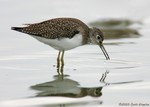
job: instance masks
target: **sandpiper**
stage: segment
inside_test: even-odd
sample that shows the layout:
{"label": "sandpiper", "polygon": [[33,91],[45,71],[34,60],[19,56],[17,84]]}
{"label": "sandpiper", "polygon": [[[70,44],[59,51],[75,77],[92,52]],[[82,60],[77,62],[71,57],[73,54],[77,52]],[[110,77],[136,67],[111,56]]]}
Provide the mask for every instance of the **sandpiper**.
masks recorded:
{"label": "sandpiper", "polygon": [[[103,34],[100,29],[93,27],[94,28],[90,28],[84,23],[78,19],[74,18],[56,18],[52,19],[38,23],[30,24],[26,24],[26,26],[24,27],[11,27],[12,30],[14,30],[31,35],[33,37],[41,42],[42,42],[58,50],[59,50],[58,56],[57,59],[57,65],[58,67],[61,60],[62,65],[64,65],[64,59],[63,61],[64,53],[67,49],[68,50],[90,43],[93,43],[99,45],[102,50],[102,51],[108,61],[110,59],[103,45],[103,41],[104,39]],[[60,56],[60,55],[62,52],[61,58],[60,60]]]}

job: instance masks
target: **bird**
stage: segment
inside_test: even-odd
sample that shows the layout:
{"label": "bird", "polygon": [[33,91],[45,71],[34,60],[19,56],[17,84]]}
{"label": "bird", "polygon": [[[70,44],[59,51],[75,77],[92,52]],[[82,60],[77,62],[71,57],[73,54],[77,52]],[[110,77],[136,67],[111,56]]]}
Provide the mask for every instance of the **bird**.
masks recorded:
{"label": "bird", "polygon": [[28,24],[24,24],[27,26],[21,27],[11,27],[11,29],[16,31],[24,33],[29,35],[41,42],[50,46],[59,51],[58,53],[57,60],[57,67],[59,68],[61,62],[62,65],[60,66],[64,66],[64,53],[65,51],[73,49],[77,47],[85,45],[89,43],[98,44],[101,49],[103,53],[106,58],[106,60],[110,60],[110,58],[106,50],[103,45],[104,37],[104,36],[102,32],[99,28],[93,27],[92,28],[88,27],[85,23],[80,20],[76,18],[69,18],[66,17],[62,18],[55,18],[44,21],[38,23]]}

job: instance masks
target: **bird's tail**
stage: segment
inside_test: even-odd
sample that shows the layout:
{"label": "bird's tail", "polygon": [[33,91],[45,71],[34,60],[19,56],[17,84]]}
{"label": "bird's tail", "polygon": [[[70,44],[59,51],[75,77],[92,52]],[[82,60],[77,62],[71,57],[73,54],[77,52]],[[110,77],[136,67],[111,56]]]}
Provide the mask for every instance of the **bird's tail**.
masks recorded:
{"label": "bird's tail", "polygon": [[13,30],[21,32],[23,31],[23,27],[11,27],[11,30]]}

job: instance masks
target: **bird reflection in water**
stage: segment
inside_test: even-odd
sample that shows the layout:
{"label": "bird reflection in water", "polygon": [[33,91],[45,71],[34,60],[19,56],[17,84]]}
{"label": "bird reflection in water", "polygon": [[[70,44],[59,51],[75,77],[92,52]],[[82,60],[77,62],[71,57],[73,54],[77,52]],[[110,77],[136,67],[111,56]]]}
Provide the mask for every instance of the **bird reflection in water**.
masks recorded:
{"label": "bird reflection in water", "polygon": [[[109,83],[105,81],[109,73],[108,69],[107,71],[106,69],[105,73],[103,73],[100,79],[101,80],[97,80],[101,83],[103,83],[103,84],[101,87],[100,85],[96,87],[84,87],[80,86],[80,85],[77,81],[67,78],[70,76],[68,75],[63,75],[57,74],[59,75],[54,76],[54,80],[52,81],[47,82],[39,84],[32,86],[30,87],[33,89],[39,91],[36,96],[36,97],[53,96],[67,97],[74,98],[80,98],[88,96],[95,97],[101,97],[102,95],[102,89],[106,86],[110,85],[125,84],[137,82],[141,82],[141,80],[132,81],[118,82],[113,83]],[[61,104],[58,106],[63,107],[67,106],[65,105],[67,104]],[[104,102],[102,101],[97,102],[100,104],[101,104]],[[51,107],[51,105],[47,105],[49,106],[45,106],[47,107]]]}
{"label": "bird reflection in water", "polygon": [[[98,97],[102,96],[102,90],[103,86],[93,87],[88,88],[86,87],[81,87],[79,83],[77,81],[69,79],[68,77],[70,76],[66,75],[61,75],[57,74],[59,75],[54,76],[54,80],[52,81],[39,84],[35,85],[31,87],[32,89],[40,91],[36,96],[59,96],[75,98],[79,98],[87,96]],[[105,80],[107,76],[108,72],[107,70],[102,76],[100,79],[100,83],[101,82],[105,83]]]}

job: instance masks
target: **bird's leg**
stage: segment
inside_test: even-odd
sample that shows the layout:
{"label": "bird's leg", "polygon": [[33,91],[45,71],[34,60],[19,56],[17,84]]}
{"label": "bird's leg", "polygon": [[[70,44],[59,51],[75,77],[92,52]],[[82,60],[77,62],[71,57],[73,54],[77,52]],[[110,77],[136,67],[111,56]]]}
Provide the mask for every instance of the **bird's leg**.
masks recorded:
{"label": "bird's leg", "polygon": [[57,58],[57,69],[59,69],[60,65],[60,55],[61,51],[59,51]]}
{"label": "bird's leg", "polygon": [[61,62],[62,64],[60,65],[64,66],[64,50],[62,51]]}
{"label": "bird's leg", "polygon": [[63,72],[64,62],[64,50],[62,51],[61,60],[61,72],[63,76]]}

